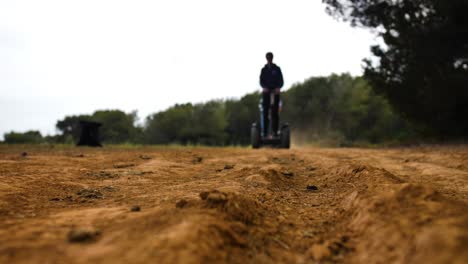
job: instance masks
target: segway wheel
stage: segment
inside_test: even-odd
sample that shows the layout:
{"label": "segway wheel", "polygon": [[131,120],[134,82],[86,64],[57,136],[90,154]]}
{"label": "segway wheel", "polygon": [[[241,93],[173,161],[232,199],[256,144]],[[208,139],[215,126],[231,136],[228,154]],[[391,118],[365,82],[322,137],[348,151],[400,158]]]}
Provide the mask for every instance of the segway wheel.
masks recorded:
{"label": "segway wheel", "polygon": [[261,145],[260,134],[259,128],[257,127],[256,123],[254,123],[251,128],[251,144],[253,149],[258,149],[260,146]]}
{"label": "segway wheel", "polygon": [[281,141],[280,146],[281,148],[288,149],[290,148],[290,130],[289,126],[285,125],[287,126],[283,126],[281,130],[280,141]]}

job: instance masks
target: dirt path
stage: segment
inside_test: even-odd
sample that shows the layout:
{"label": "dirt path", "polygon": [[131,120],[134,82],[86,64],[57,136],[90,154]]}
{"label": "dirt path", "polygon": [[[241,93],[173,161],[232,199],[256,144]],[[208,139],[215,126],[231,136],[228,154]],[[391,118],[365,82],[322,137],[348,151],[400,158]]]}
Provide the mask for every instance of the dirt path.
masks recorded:
{"label": "dirt path", "polygon": [[255,150],[236,148],[107,148],[102,149],[17,147],[0,146],[0,263],[266,263],[468,263],[468,147],[436,147],[382,150],[301,148],[290,150]]}

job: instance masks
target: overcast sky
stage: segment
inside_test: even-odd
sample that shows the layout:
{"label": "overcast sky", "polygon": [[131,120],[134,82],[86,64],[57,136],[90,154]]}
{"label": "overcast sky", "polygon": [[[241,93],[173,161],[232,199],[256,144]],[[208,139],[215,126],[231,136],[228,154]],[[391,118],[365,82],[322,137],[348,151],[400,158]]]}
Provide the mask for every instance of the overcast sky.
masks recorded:
{"label": "overcast sky", "polygon": [[207,101],[211,99],[239,97],[259,89],[258,81],[260,70],[265,62],[264,56],[267,51],[275,53],[275,61],[282,69],[285,80],[285,89],[309,77],[348,72],[354,75],[362,74],[362,59],[370,55],[369,47],[377,41],[370,32],[337,21],[326,14],[320,0],[231,0],[128,0],[124,1],[114,0],[0,0],[0,140],[5,132],[38,129],[44,134],[55,134],[55,122],[67,115],[91,113],[98,109],[120,109],[126,111],[138,110],[140,118],[144,119],[147,115],[164,109],[176,103]]}

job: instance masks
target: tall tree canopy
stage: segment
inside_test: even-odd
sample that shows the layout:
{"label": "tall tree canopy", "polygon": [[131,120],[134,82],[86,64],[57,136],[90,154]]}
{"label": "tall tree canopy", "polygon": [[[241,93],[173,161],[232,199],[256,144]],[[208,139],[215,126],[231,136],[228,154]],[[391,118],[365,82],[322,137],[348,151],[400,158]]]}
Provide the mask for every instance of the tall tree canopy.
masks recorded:
{"label": "tall tree canopy", "polygon": [[90,115],[79,115],[67,116],[62,120],[57,121],[56,126],[57,130],[61,133],[55,140],[59,142],[66,143],[77,142],[80,135],[80,128],[79,121],[94,121],[104,124],[100,130],[101,140],[105,143],[116,143],[135,142],[140,140],[141,128],[136,126],[137,116],[136,111],[130,113],[126,113],[120,110],[99,110]]}
{"label": "tall tree canopy", "polygon": [[446,137],[466,137],[468,133],[468,73],[468,0],[323,0],[328,6],[327,10],[330,14],[348,21],[354,26],[359,26],[372,28],[384,39],[385,45],[372,47],[371,50],[378,60],[366,59],[365,75],[376,92],[387,97],[392,106],[405,117],[418,124],[426,131]]}

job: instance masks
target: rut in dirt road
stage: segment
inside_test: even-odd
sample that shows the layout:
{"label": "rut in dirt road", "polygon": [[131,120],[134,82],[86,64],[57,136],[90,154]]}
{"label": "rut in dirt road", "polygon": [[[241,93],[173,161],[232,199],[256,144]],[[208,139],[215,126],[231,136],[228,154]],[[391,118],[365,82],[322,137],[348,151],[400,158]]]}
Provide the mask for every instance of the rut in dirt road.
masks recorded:
{"label": "rut in dirt road", "polygon": [[[335,149],[262,150],[205,148],[183,149],[156,149],[137,150],[81,150],[80,157],[70,149],[65,152],[51,152],[43,150],[28,150],[28,157],[19,159],[4,149],[0,157],[1,174],[0,206],[0,262],[36,263],[53,262],[82,263],[147,263],[156,260],[160,263],[385,263],[467,263],[468,211],[464,198],[465,168],[455,165],[460,173],[450,178],[463,185],[456,187],[444,182],[440,177],[422,179],[421,173],[411,174],[408,167],[400,166],[393,157],[398,151],[345,150]],[[431,152],[423,156],[439,162],[435,153]],[[461,150],[461,158],[468,157],[468,151]],[[410,158],[415,153],[404,153]]]}

